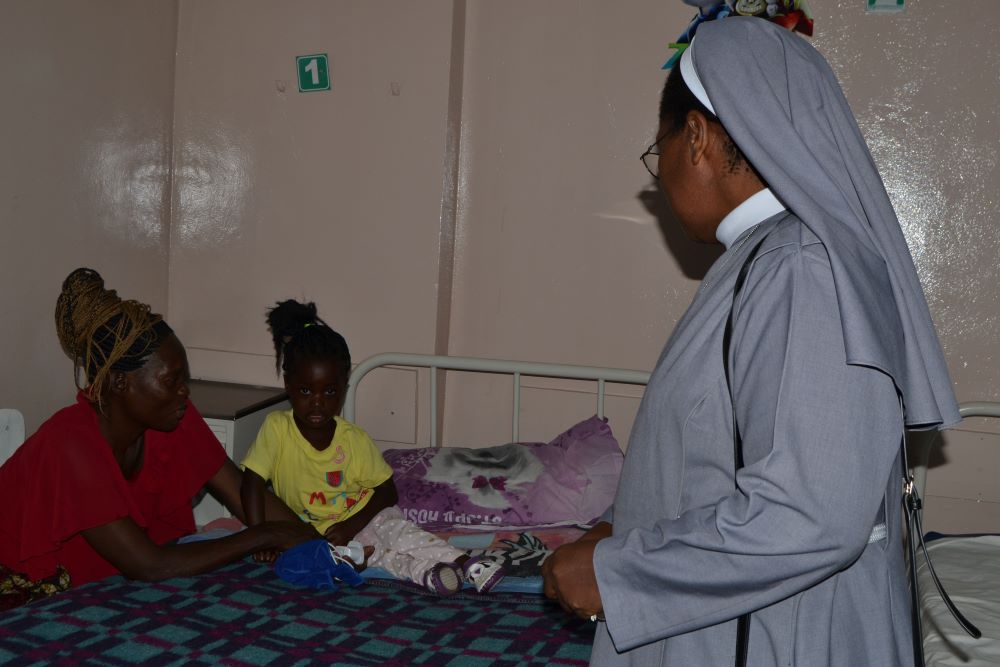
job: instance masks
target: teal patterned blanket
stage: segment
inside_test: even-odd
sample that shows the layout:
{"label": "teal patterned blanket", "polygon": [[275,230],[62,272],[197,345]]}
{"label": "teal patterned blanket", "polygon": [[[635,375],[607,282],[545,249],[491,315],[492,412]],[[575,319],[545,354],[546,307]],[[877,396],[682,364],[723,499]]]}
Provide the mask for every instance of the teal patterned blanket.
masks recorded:
{"label": "teal patterned blanket", "polygon": [[0,613],[0,664],[186,665],[190,664],[394,666],[448,665],[457,667],[588,664],[594,625],[571,618],[555,605],[537,595],[464,593],[444,600],[402,581],[375,580],[357,589],[344,588],[334,593],[295,588],[279,580],[268,567],[247,560],[206,575],[150,584],[128,581],[119,577],[80,587],[28,606]]}

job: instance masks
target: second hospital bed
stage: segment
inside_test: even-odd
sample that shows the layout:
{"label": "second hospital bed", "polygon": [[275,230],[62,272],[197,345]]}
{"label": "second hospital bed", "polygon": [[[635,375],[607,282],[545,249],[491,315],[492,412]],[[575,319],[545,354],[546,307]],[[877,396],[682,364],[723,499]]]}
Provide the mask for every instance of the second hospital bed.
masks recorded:
{"label": "second hospital bed", "polygon": [[[921,624],[923,629],[926,665],[936,667],[974,667],[1000,664],[1000,534],[952,535],[936,532],[927,534],[927,548],[937,573],[949,595],[962,613],[983,632],[978,640],[965,633],[950,613],[936,590],[924,559],[919,556],[917,568],[920,585]],[[914,468],[917,484],[926,503],[927,462],[940,437],[923,440]],[[1000,418],[1000,402],[969,402],[960,404],[960,412],[963,418],[981,417]]]}

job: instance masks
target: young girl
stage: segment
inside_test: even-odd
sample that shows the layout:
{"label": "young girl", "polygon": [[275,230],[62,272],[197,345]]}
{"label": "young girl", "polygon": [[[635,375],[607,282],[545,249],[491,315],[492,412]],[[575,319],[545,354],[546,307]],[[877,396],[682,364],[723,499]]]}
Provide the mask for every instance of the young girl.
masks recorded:
{"label": "young girl", "polygon": [[318,318],[315,304],[286,300],[269,310],[266,318],[274,341],[277,361],[293,409],[269,414],[243,463],[244,473],[241,494],[249,527],[262,521],[266,481],[270,481],[276,494],[304,520],[309,522],[335,546],[345,546],[354,540],[364,546],[364,557],[354,556],[359,568],[369,565],[381,567],[396,577],[409,579],[444,597],[457,592],[465,581],[474,585],[479,592],[489,592],[504,576],[500,564],[489,558],[472,557],[404,519],[399,508],[391,471],[366,431],[340,417],[352,362],[344,338]]}

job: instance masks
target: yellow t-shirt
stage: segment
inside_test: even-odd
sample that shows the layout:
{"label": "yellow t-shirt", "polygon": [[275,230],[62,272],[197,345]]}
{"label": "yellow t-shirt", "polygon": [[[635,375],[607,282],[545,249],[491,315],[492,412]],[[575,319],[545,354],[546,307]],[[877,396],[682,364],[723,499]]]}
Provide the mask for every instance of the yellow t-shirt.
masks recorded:
{"label": "yellow t-shirt", "polygon": [[272,412],[268,415],[241,466],[271,481],[275,494],[304,520],[311,522],[322,534],[332,525],[350,517],[362,509],[373,495],[373,489],[392,477],[392,471],[368,434],[363,429],[337,416],[333,442],[324,451],[317,451],[301,434],[294,421],[292,410]]}

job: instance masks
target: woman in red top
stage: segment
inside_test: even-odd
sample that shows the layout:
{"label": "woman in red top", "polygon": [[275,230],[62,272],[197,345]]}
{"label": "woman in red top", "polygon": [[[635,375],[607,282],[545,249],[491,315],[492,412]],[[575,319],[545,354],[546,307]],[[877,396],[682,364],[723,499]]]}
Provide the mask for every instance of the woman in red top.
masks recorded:
{"label": "woman in red top", "polygon": [[206,572],[257,551],[286,548],[319,536],[269,493],[264,523],[223,539],[175,545],[174,540],[195,530],[191,500],[204,486],[242,520],[240,496],[241,475],[188,398],[189,371],[184,348],[167,324],[144,304],[119,299],[113,290],[106,290],[99,273],[79,268],[66,279],[55,310],[60,345],[75,362],[76,378],[85,373],[88,385],[79,392],[76,404],[56,412],[0,469],[0,564],[8,580],[13,572],[26,575],[18,584],[29,593],[18,596],[22,601],[38,594],[37,582],[49,581],[43,592],[97,580],[119,573],[133,579],[151,581]]}

